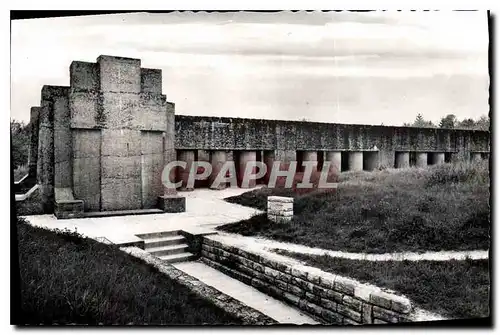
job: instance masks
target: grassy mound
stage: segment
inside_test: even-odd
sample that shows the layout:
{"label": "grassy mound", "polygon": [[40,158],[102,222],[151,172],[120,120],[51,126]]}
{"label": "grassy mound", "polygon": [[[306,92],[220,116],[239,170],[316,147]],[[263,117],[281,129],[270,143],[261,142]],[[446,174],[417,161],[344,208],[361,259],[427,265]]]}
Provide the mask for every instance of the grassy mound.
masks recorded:
{"label": "grassy mound", "polygon": [[294,196],[294,217],[291,223],[283,224],[270,224],[263,215],[245,221],[219,227],[223,231],[268,237],[280,240],[328,249],[355,252],[372,252],[376,253],[406,251],[423,251],[488,249],[490,240],[489,173],[487,162],[475,163],[445,164],[424,169],[393,169],[371,172],[344,173],[340,177],[339,187],[335,193],[313,192],[305,195],[295,196],[288,190],[258,189],[227,200],[265,210],[267,195],[283,195]]}
{"label": "grassy mound", "polygon": [[197,297],[186,288],[174,282],[153,267],[121,251],[117,247],[99,243],[90,239],[82,238],[75,233],[53,232],[31,226],[21,221],[17,226],[18,233],[21,285],[21,303],[20,324],[116,324],[120,325],[133,324],[139,325],[146,324],[190,325],[213,324],[242,324],[239,320],[233,318],[224,311]]}
{"label": "grassy mound", "polygon": [[325,271],[348,276],[366,282],[397,291],[405,295],[421,307],[452,318],[473,318],[489,316],[489,291],[490,286],[489,273],[489,260],[441,261],[420,261],[416,262],[404,261],[395,261],[379,262],[345,259],[326,256],[308,255],[279,251],[279,253],[304,261],[311,266],[317,267]]}

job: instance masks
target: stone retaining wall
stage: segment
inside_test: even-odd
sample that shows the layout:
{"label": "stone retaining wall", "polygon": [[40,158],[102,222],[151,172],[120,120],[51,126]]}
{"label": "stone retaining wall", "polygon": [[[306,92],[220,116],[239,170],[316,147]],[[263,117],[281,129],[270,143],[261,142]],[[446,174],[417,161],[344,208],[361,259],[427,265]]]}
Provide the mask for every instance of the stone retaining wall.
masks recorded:
{"label": "stone retaining wall", "polygon": [[154,266],[161,272],[182,285],[189,288],[195,294],[204,299],[209,301],[216,306],[224,310],[233,316],[241,320],[246,325],[264,325],[277,324],[277,321],[252,308],[204,283],[169,264],[158,259],[142,249],[135,247],[120,248],[121,250]]}
{"label": "stone retaining wall", "polygon": [[320,322],[338,324],[370,324],[411,322],[412,305],[407,298],[386,292],[350,279],[321,271],[312,271],[308,272],[252,252],[243,250],[237,247],[224,244],[210,237],[204,237],[202,248],[202,256],[201,260],[210,266],[267,294],[296,306],[316,319]]}

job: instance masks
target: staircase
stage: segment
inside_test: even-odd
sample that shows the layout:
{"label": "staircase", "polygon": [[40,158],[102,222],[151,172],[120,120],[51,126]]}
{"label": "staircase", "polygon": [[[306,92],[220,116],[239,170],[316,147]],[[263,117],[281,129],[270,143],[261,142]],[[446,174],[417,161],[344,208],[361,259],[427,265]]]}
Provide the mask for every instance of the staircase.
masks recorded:
{"label": "staircase", "polygon": [[145,251],[168,263],[175,263],[193,260],[197,257],[188,251],[188,245],[184,236],[180,235],[178,231],[172,231],[170,232],[164,232],[147,234],[137,235],[139,237],[143,239],[145,243]]}

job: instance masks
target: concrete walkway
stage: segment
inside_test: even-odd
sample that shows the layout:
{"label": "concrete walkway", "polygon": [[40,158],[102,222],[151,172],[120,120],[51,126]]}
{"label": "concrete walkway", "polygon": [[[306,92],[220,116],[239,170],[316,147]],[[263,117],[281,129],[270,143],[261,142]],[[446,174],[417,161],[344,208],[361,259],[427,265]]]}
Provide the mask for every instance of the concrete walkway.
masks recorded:
{"label": "concrete walkway", "polygon": [[213,231],[213,228],[222,224],[237,222],[243,219],[247,219],[262,212],[251,208],[229,203],[222,199],[244,193],[249,189],[229,188],[224,190],[197,189],[190,192],[179,192],[179,194],[186,197],[186,213],[168,213],[141,215],[131,215],[115,217],[85,218],[59,220],[53,215],[35,215],[26,217],[32,225],[52,229],[68,229],[92,238],[104,238],[116,244],[140,241],[136,234],[140,234],[183,229],[190,231]]}
{"label": "concrete walkway", "polygon": [[356,260],[379,261],[419,261],[423,260],[434,261],[464,260],[468,258],[476,260],[489,258],[489,250],[459,251],[449,251],[427,252],[420,253],[412,252],[388,253],[380,254],[358,253],[354,253],[317,248],[296,244],[276,241],[269,239],[259,237],[245,236],[222,232],[218,232],[222,240],[232,244],[237,240],[240,243],[251,246],[257,249],[263,249],[270,251],[273,249],[281,249],[293,252],[314,255],[327,255],[331,257],[344,258]]}
{"label": "concrete walkway", "polygon": [[302,312],[288,305],[265,294],[250,286],[243,283],[220,272],[199,261],[172,264],[173,266],[224,293],[265,314],[280,323],[289,324],[320,324]]}

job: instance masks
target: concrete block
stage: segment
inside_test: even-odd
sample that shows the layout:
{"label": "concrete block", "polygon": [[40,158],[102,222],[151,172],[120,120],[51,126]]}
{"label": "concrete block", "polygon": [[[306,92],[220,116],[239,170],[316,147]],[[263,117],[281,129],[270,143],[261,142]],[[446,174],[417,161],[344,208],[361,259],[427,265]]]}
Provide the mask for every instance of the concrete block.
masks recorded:
{"label": "concrete block", "polygon": [[342,325],[343,323],[344,317],[340,314],[336,312],[333,312],[329,310],[325,309],[322,310],[321,316],[324,320],[332,324],[338,325]]}
{"label": "concrete block", "polygon": [[372,311],[373,307],[371,304],[367,303],[363,303],[362,306],[362,310],[361,314],[362,318],[361,322],[365,324],[369,324],[373,323],[373,318]]}
{"label": "concrete block", "polygon": [[326,298],[327,298],[338,303],[342,303],[343,301],[343,294],[335,291],[333,290],[326,290],[325,293]]}
{"label": "concrete block", "polygon": [[410,167],[410,153],[408,152],[396,152],[396,162],[395,167],[398,168],[406,168]]}
{"label": "concrete block", "polygon": [[99,120],[100,110],[99,112],[100,101],[100,97],[99,93],[91,91],[79,91],[71,90],[69,94],[69,99],[68,103],[70,112],[70,126],[73,128],[87,128],[92,129],[100,126]]}
{"label": "concrete block", "polygon": [[162,93],[162,69],[157,69],[141,68],[141,92],[144,92],[160,94]]}
{"label": "concrete block", "polygon": [[348,161],[349,171],[362,171],[363,169],[363,152],[349,152],[348,155]]}
{"label": "concrete block", "polygon": [[137,59],[108,56],[101,56],[96,60],[99,66],[100,78],[100,90],[104,92],[140,93],[141,89],[141,61]]}
{"label": "concrete block", "polygon": [[416,164],[415,162],[416,167],[422,168],[427,167],[427,162],[428,158],[427,155],[429,155],[425,152],[417,152],[416,155]]}
{"label": "concrete block", "polygon": [[186,202],[185,197],[177,196],[160,196],[159,199],[159,208],[168,213],[174,213],[185,212],[186,208]]}
{"label": "concrete block", "polygon": [[59,219],[67,219],[83,217],[84,208],[84,204],[82,200],[62,200],[60,201],[56,201],[54,207],[54,212],[55,216]]}
{"label": "concrete block", "polygon": [[356,311],[361,312],[362,308],[362,302],[359,300],[350,296],[345,295],[343,298],[343,305],[344,305]]}
{"label": "concrete block", "polygon": [[320,302],[323,307],[327,309],[332,311],[336,311],[337,309],[337,303],[327,299],[323,298],[321,298]]}
{"label": "concrete block", "polygon": [[70,85],[72,89],[81,90],[88,90],[99,91],[99,68],[98,64],[94,63],[85,62],[79,61],[73,61],[70,66]]}
{"label": "concrete block", "polygon": [[[100,178],[95,176],[99,176],[101,172],[100,163],[100,157],[85,157],[83,158],[73,158],[73,191],[75,198],[84,200],[84,207],[85,211],[100,211]],[[81,151],[80,154],[84,154]]]}
{"label": "concrete block", "polygon": [[382,292],[374,292],[370,294],[370,302],[378,306],[384,307],[385,308],[390,309],[392,305],[392,297],[394,296],[387,293],[380,291]]}
{"label": "concrete block", "polygon": [[390,323],[398,323],[400,315],[397,313],[384,308],[378,306],[374,306],[373,309],[373,316],[375,319],[379,319]]}
{"label": "concrete block", "polygon": [[342,304],[338,304],[337,308],[337,312],[343,315],[347,318],[348,318],[357,322],[361,322],[361,313],[352,309],[347,306]]}
{"label": "concrete block", "polygon": [[142,207],[141,188],[141,181],[140,176],[136,177],[120,178],[108,177],[101,176],[101,210],[105,211],[122,210],[139,209]]}
{"label": "concrete block", "polygon": [[128,129],[101,129],[102,139],[102,145],[101,143],[102,156],[126,157],[137,156],[141,156],[142,143],[141,132],[136,130]]}
{"label": "concrete block", "polygon": [[[127,179],[134,180],[134,182],[141,182],[141,156],[131,156],[127,157],[113,156],[102,156],[101,161],[101,179],[114,179],[118,180]],[[139,189],[139,194],[141,191]]]}
{"label": "concrete block", "polygon": [[140,94],[130,93],[102,92],[100,95],[100,103],[97,116],[96,116],[98,123],[101,127],[113,129],[132,128],[141,129],[136,125],[135,116],[139,113],[140,105]]}
{"label": "concrete block", "polygon": [[163,95],[157,95],[140,93],[139,97],[138,106],[132,109],[133,114],[132,127],[137,129],[166,132],[168,119],[166,111],[166,97]]}
{"label": "concrete block", "polygon": [[350,295],[354,295],[354,290],[356,286],[357,283],[347,278],[342,277],[338,276],[335,280],[335,285],[334,287],[335,291],[346,294]]}

